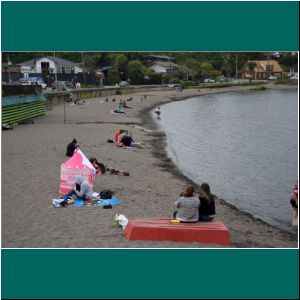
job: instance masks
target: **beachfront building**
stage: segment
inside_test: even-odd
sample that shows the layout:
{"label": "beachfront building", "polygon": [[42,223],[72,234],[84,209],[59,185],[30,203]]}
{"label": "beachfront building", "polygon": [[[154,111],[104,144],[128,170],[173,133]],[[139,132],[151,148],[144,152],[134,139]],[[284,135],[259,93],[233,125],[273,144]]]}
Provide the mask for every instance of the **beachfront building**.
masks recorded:
{"label": "beachfront building", "polygon": [[269,79],[270,76],[281,77],[283,76],[283,70],[279,64],[276,60],[248,60],[244,65],[241,70],[241,75],[243,79],[248,79],[250,78],[254,80],[264,80]]}
{"label": "beachfront building", "polygon": [[197,73],[186,66],[182,65],[179,65],[175,63],[169,62],[155,62],[149,64],[148,67],[157,73],[166,73],[173,74],[174,78],[175,77],[186,79],[191,79],[195,77],[196,74]]}
{"label": "beachfront building", "polygon": [[46,56],[44,57],[38,58],[26,61],[19,64],[21,72],[24,76],[31,74],[68,74],[78,74],[84,72],[80,64],[69,61],[58,57],[50,56]]}

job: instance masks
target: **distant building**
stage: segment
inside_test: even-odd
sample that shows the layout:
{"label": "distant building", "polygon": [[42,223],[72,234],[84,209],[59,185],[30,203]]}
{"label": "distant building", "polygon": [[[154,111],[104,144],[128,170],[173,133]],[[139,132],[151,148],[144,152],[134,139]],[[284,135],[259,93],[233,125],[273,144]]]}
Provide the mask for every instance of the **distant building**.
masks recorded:
{"label": "distant building", "polygon": [[16,81],[20,76],[21,73],[20,68],[19,66],[10,66],[6,63],[2,63],[2,81],[8,82],[12,81]]}
{"label": "distant building", "polygon": [[167,73],[172,74],[176,77],[182,77],[185,79],[193,78],[196,74],[196,72],[185,66],[176,64],[171,62],[153,62],[155,63],[151,63],[148,67],[157,73]]}
{"label": "distant building", "polygon": [[[272,74],[272,76],[281,77],[283,76],[283,70],[277,61],[273,60],[250,60],[245,63],[245,64],[241,70],[241,72],[242,78],[247,79],[251,78],[255,80],[261,80],[268,79]],[[254,63],[257,65],[253,68],[253,72],[249,67],[248,63]]]}
{"label": "distant building", "polygon": [[167,62],[154,62],[150,64],[149,65],[148,67],[157,73],[175,73],[176,71],[176,67],[177,65]]}
{"label": "distant building", "polygon": [[83,69],[81,68],[80,64],[76,63],[58,57],[48,56],[38,58],[26,61],[19,64],[22,74],[32,74],[30,73],[39,74],[49,74],[53,73],[62,74],[75,74],[82,73]]}
{"label": "distant building", "polygon": [[144,57],[143,62],[146,64],[148,64],[156,62],[174,62],[174,63],[176,62],[175,58],[170,57],[166,55],[149,55]]}

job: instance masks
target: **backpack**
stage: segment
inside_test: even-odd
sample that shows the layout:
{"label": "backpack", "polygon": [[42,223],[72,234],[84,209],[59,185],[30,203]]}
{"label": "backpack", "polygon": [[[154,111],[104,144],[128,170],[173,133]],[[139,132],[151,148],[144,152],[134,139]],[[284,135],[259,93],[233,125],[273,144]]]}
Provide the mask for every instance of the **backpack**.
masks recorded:
{"label": "backpack", "polygon": [[103,199],[111,199],[113,194],[114,193],[110,190],[102,190],[104,191],[100,192],[100,198]]}

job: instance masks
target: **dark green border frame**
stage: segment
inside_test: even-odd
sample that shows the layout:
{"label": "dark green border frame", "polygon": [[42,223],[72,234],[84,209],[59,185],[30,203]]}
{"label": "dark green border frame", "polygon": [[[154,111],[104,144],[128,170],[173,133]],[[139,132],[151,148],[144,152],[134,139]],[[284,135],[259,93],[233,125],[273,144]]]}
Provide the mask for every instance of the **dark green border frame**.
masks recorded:
{"label": "dark green border frame", "polygon": [[133,299],[146,298],[151,299],[158,298],[181,299],[191,298],[196,299],[202,298],[209,299],[224,298],[228,299],[247,298],[296,299],[299,294],[298,285],[299,275],[298,270],[299,258],[297,250],[205,250],[149,250],[117,250],[2,250],[2,298],[72,298],[76,299],[119,298],[129,298]]}
{"label": "dark green border frame", "polygon": [[256,51],[279,50],[298,51],[299,25],[298,2],[249,2],[245,1],[237,2],[190,2],[186,1],[178,2],[78,2],[51,2],[47,1],[35,2],[4,2],[2,4],[2,51],[82,51],[114,51],[118,50],[127,51]]}
{"label": "dark green border frame", "polygon": [[[5,1],[1,3],[2,20],[2,51],[212,51],[299,51],[299,26],[298,2],[11,2]],[[297,249],[283,250],[149,250],[23,250],[3,249],[1,253],[2,263],[2,299],[27,298],[164,298],[275,298],[296,299],[299,295],[299,255]]]}

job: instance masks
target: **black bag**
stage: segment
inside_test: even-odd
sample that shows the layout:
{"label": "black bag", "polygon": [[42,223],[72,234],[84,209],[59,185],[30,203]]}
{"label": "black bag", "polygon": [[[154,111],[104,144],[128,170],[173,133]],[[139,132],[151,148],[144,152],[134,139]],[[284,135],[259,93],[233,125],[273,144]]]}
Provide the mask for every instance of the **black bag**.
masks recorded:
{"label": "black bag", "polygon": [[113,194],[114,193],[110,190],[102,190],[104,191],[100,192],[100,198],[105,200],[107,199],[111,199]]}

